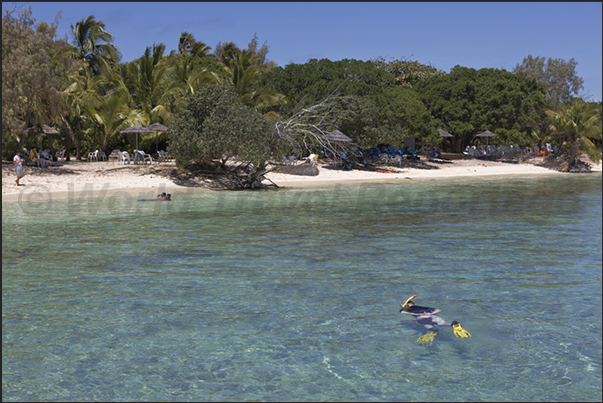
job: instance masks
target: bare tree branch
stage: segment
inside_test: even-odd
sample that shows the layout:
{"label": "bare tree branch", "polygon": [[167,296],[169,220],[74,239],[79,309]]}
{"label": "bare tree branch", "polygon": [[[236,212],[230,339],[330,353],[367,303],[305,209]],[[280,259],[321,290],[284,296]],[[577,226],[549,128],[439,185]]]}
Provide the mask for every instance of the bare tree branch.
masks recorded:
{"label": "bare tree branch", "polygon": [[15,2],[13,3],[12,4],[12,9],[8,9],[8,7],[5,11],[5,15],[1,18],[4,19],[2,20],[7,19],[12,16],[12,14],[17,12],[20,9],[24,7],[29,3],[27,2],[20,5],[17,5],[19,4]]}
{"label": "bare tree branch", "polygon": [[326,136],[328,132],[334,130],[332,117],[337,113],[341,112],[341,105],[347,103],[347,97],[343,96],[337,96],[338,88],[320,103],[304,108],[303,101],[293,110],[289,118],[285,120],[280,120],[274,124],[274,129],[273,136],[287,142],[297,152],[312,151],[318,148],[333,153],[337,152],[335,146],[330,142]]}

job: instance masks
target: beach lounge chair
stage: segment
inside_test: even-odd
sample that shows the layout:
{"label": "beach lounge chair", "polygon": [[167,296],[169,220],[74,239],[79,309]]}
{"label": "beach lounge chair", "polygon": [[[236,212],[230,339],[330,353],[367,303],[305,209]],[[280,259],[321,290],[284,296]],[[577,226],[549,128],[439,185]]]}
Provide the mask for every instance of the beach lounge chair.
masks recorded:
{"label": "beach lounge chair", "polygon": [[108,162],[115,161],[116,161],[119,163],[121,161],[122,157],[121,151],[117,149],[114,149],[110,154],[108,158]]}

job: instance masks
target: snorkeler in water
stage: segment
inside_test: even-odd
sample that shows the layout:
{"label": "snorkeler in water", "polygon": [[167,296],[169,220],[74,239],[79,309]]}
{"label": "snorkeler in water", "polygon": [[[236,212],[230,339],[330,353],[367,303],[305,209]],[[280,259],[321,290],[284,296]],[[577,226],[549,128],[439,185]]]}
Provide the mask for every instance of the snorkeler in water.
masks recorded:
{"label": "snorkeler in water", "polygon": [[418,338],[418,342],[423,345],[428,346],[432,344],[433,340],[437,334],[438,329],[434,327],[434,325],[445,326],[451,326],[456,337],[464,338],[471,337],[471,334],[462,328],[460,324],[456,321],[449,323],[436,315],[442,310],[433,308],[418,306],[411,300],[417,296],[415,295],[402,302],[401,306],[400,313],[414,316],[417,322],[429,330],[426,334]]}

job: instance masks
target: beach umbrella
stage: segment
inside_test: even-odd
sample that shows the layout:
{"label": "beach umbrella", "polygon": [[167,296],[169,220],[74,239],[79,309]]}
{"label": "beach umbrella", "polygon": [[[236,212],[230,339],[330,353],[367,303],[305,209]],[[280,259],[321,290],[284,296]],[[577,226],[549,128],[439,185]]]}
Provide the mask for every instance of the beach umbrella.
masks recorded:
{"label": "beach umbrella", "polygon": [[324,139],[329,140],[327,141],[335,143],[336,148],[340,149],[344,151],[347,149],[348,145],[342,143],[349,143],[353,141],[353,140],[338,130],[334,130],[334,131],[327,133],[324,137]]}
{"label": "beach umbrella", "polygon": [[492,132],[488,130],[485,131],[477,134],[476,137],[485,137],[486,139],[486,146],[488,146],[488,139],[495,136],[495,133]]}
{"label": "beach umbrella", "polygon": [[29,134],[33,133],[54,134],[59,134],[59,131],[47,125],[39,124],[37,124],[23,131]]}
{"label": "beach umbrella", "polygon": [[439,132],[441,137],[454,137],[453,135],[441,129],[438,129],[438,133]]}
{"label": "beach umbrella", "polygon": [[341,142],[352,142],[352,139],[347,136],[340,131],[338,130],[334,130],[334,131],[327,133],[324,138],[328,140],[328,141]]}
{"label": "beach umbrella", "polygon": [[161,131],[162,132],[169,130],[167,129],[169,128],[159,123],[154,123],[148,126],[147,125],[147,129],[150,129],[154,131],[155,132],[156,142],[156,152],[158,152],[158,149],[157,132]]}
{"label": "beach umbrella", "polygon": [[[41,134],[59,134],[59,131],[47,125],[41,124],[37,124],[24,130],[25,133],[30,134],[36,133]],[[41,143],[40,147],[40,151],[42,151],[42,136],[40,139]]]}
{"label": "beach umbrella", "polygon": [[138,149],[138,133],[151,133],[154,131],[145,127],[142,127],[138,125],[134,125],[119,132],[122,134],[131,133],[136,133],[136,149]]}
{"label": "beach umbrella", "polygon": [[455,137],[451,134],[441,129],[437,129],[440,134],[440,137],[445,138],[453,138]]}

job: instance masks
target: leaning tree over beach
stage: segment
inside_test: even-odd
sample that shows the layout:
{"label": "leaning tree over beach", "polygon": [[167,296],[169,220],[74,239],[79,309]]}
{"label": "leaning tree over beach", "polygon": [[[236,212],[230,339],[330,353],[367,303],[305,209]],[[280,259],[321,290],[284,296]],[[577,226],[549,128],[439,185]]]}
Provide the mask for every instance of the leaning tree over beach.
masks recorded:
{"label": "leaning tree over beach", "polygon": [[175,157],[177,165],[188,170],[201,168],[220,176],[217,182],[228,188],[250,188],[268,172],[268,163],[274,156],[293,149],[299,154],[311,153],[318,148],[335,153],[337,148],[328,138],[328,133],[333,130],[337,115],[347,112],[340,106],[346,102],[347,98],[332,94],[320,102],[309,106],[300,104],[284,117],[272,123],[252,107],[245,105],[230,82],[223,81],[218,84],[214,84],[204,87],[188,98],[188,103],[182,112],[178,114],[169,130],[170,140],[169,152]]}
{"label": "leaning tree over beach", "polygon": [[262,85],[284,95],[287,102],[273,108],[282,116],[294,116],[301,105],[307,106],[311,105],[338,104],[337,114],[324,116],[331,121],[331,126],[339,129],[362,146],[369,147],[382,143],[398,145],[403,143],[405,137],[413,136],[428,142],[435,131],[420,98],[410,89],[396,84],[394,75],[376,66],[373,62],[346,59],[337,61],[310,59],[306,64],[290,64],[285,67],[276,67],[261,76]]}

